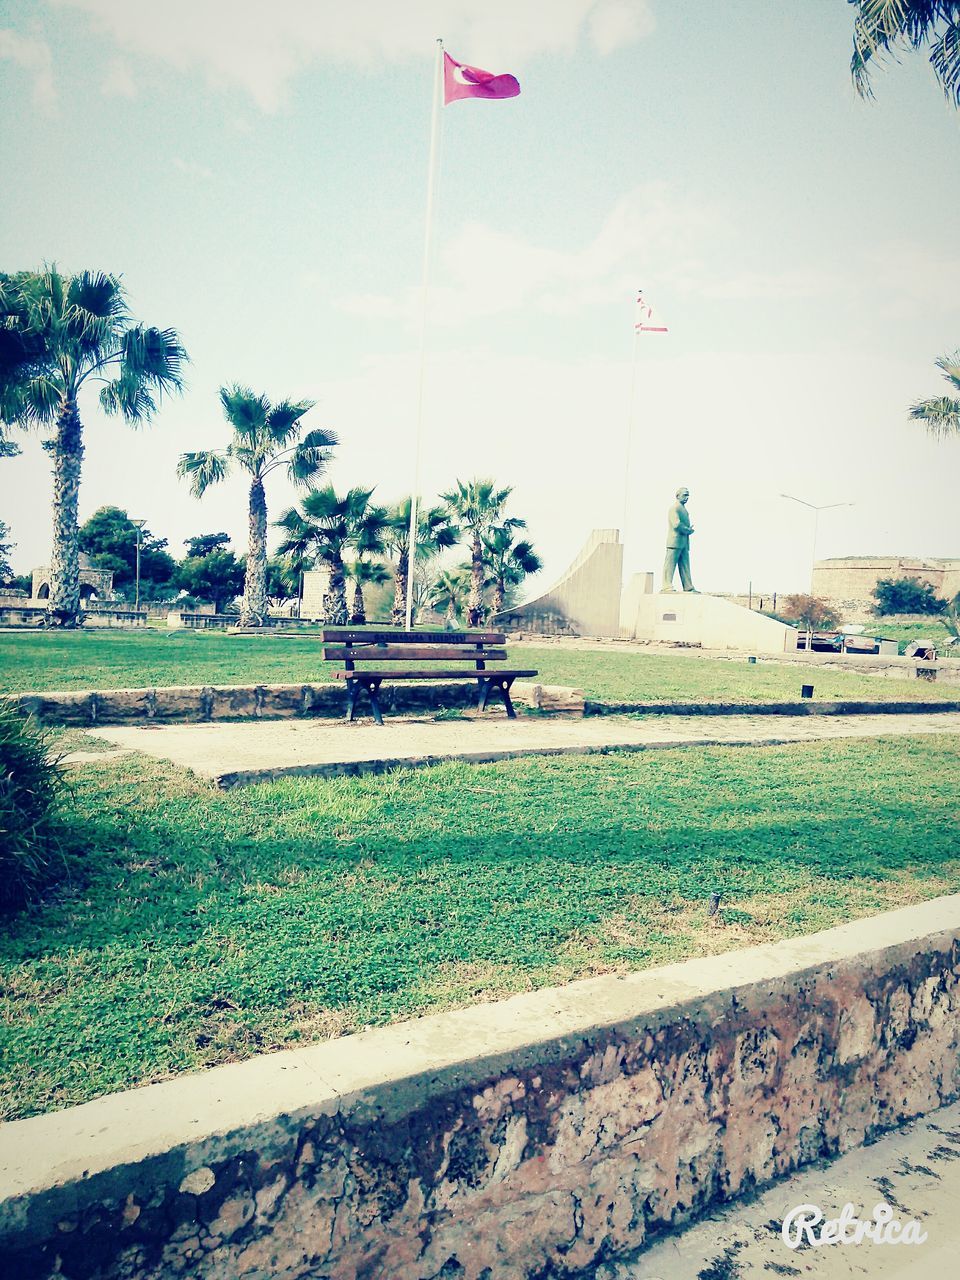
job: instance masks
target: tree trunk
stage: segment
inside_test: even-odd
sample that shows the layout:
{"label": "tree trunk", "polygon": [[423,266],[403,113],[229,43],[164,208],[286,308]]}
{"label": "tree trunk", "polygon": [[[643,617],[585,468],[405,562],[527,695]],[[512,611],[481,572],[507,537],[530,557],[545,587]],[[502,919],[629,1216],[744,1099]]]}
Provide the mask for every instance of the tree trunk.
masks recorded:
{"label": "tree trunk", "polygon": [[353,606],[350,621],[350,625],[360,626],[365,625],[366,621],[365,614],[365,605],[361,583],[357,580],[354,585],[353,602]]}
{"label": "tree trunk", "polygon": [[342,559],[338,554],[329,560],[330,576],[328,588],[329,607],[325,621],[330,626],[346,626],[348,622],[348,615],[344,567]]}
{"label": "tree trunk", "polygon": [[471,585],[468,602],[468,627],[473,628],[480,626],[482,622],[483,610],[483,560],[481,539],[479,533],[474,533],[472,544]]}
{"label": "tree trunk", "polygon": [[494,617],[502,611],[505,594],[505,582],[501,579],[497,579],[492,596],[490,616]]}
{"label": "tree trunk", "polygon": [[61,404],[52,449],[54,460],[53,510],[54,518],[49,607],[52,622],[65,626],[76,626],[80,613],[78,499],[83,453],[82,428],[75,400],[67,399]]}
{"label": "tree trunk", "polygon": [[406,612],[406,603],[408,555],[405,551],[399,554],[394,576],[394,598],[392,612],[392,624],[396,627],[401,627],[405,624]]}
{"label": "tree trunk", "polygon": [[239,622],[245,626],[261,626],[268,614],[268,602],[266,589],[267,533],[267,511],[263,482],[255,478],[250,485],[248,522],[249,536],[244,591]]}

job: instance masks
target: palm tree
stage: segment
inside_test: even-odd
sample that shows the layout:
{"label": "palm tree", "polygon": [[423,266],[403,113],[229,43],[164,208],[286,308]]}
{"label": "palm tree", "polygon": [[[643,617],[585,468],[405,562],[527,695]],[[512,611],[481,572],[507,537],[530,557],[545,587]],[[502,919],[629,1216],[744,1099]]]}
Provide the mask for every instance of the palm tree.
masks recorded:
{"label": "palm tree", "polygon": [[491,616],[495,616],[502,611],[507,588],[519,586],[528,575],[538,573],[542,567],[542,562],[529,540],[516,541],[514,535],[514,525],[495,526],[484,539],[485,560],[488,572],[487,585],[492,587]]}
{"label": "palm tree", "polygon": [[503,508],[511,491],[510,487],[497,489],[490,479],[475,479],[465,483],[457,479],[455,491],[441,495],[459,529],[460,534],[469,540],[471,556],[471,587],[468,604],[468,627],[476,627],[482,624],[484,577],[484,539],[497,524],[510,529],[523,527],[524,522],[513,518],[502,519]]}
{"label": "palm tree", "polygon": [[248,514],[249,538],[244,591],[240,616],[241,625],[261,625],[268,612],[267,579],[267,511],[264,482],[269,474],[283,466],[292,482],[303,486],[323,472],[338,438],[334,433],[318,428],[301,437],[303,416],[313,407],[313,401],[282,401],[273,406],[264,395],[256,395],[248,388],[235,385],[220,389],[220,399],[226,419],[233,428],[233,437],[225,449],[183,453],[178,464],[178,476],[191,478],[191,493],[199,499],[210,485],[225,478],[233,462],[250,475]]}
{"label": "palm tree", "polygon": [[471,571],[469,565],[462,565],[453,569],[440,572],[434,582],[428,594],[431,607],[444,610],[446,626],[451,630],[459,628],[459,620],[469,594],[471,581]]}
{"label": "palm tree", "polygon": [[870,71],[872,60],[903,47],[930,47],[929,61],[949,101],[960,108],[960,0],[849,0],[856,6],[851,71],[857,92],[863,97],[871,97]]}
{"label": "palm tree", "polygon": [[7,360],[0,360],[0,418],[9,425],[53,427],[53,434],[43,445],[53,457],[53,537],[49,607],[54,623],[75,626],[80,612],[78,499],[84,448],[78,396],[87,384],[100,383],[100,407],[109,415],[120,414],[130,426],[151,421],[164,394],[182,391],[186,353],[175,330],[146,327],[133,321],[120,277],[91,271],[65,276],[54,267],[0,276],[0,326],[6,333]]}
{"label": "palm tree", "polygon": [[346,576],[354,583],[353,601],[349,619],[351,626],[364,626],[367,620],[363,588],[367,585],[381,585],[390,579],[390,573],[382,563],[357,557],[346,566]]}
{"label": "palm tree", "polygon": [[300,510],[291,508],[284,512],[277,524],[287,535],[279,547],[280,555],[290,555],[304,561],[309,556],[326,565],[330,572],[325,604],[325,621],[332,626],[347,626],[348,614],[346,595],[344,554],[351,547],[356,548],[362,536],[363,524],[373,490],[351,489],[343,496],[338,496],[331,484],[319,490],[312,490],[304,497]]}
{"label": "palm tree", "polygon": [[[394,600],[392,612],[393,626],[403,626],[406,614],[406,600],[409,565],[409,532],[412,501],[408,498],[391,508],[384,531],[384,546],[394,565]],[[415,560],[424,561],[455,545],[458,536],[444,507],[437,506],[429,509],[418,509]]]}
{"label": "palm tree", "polygon": [[[910,409],[909,415],[912,419],[923,422],[930,433],[937,438],[960,434],[960,399],[952,396],[943,396],[915,403]],[[955,391],[960,393],[960,349],[951,356],[942,356],[935,363]]]}
{"label": "palm tree", "polygon": [[380,506],[367,506],[357,525],[355,543],[356,555],[347,572],[348,576],[354,583],[354,595],[350,621],[352,625],[365,625],[366,621],[363,588],[365,584],[378,585],[387,581],[389,577],[387,570],[378,560],[371,558],[382,556],[385,550],[384,539],[388,516],[387,508]]}

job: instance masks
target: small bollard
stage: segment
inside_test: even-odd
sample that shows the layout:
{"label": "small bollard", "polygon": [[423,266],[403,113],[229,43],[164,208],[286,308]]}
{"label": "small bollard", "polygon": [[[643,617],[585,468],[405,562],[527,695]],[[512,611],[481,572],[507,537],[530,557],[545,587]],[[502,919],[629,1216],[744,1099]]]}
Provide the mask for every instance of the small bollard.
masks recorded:
{"label": "small bollard", "polygon": [[801,688],[801,699],[812,699],[814,692],[814,686],[805,684]]}
{"label": "small bollard", "polygon": [[747,660],[748,664],[753,665],[757,664],[757,660],[756,656],[748,656]]}

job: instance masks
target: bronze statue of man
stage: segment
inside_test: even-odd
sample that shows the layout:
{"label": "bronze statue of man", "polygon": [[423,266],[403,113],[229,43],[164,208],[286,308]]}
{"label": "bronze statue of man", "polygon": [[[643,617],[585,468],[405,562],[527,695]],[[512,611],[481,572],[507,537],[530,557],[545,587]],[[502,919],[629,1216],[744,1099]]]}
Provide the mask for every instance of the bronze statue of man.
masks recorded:
{"label": "bronze statue of man", "polygon": [[686,507],[690,491],[685,487],[681,487],[676,494],[677,500],[668,513],[668,532],[663,577],[662,592],[674,592],[673,582],[675,571],[679,571],[683,591],[695,593],[690,571],[689,542],[690,535],[694,532]]}

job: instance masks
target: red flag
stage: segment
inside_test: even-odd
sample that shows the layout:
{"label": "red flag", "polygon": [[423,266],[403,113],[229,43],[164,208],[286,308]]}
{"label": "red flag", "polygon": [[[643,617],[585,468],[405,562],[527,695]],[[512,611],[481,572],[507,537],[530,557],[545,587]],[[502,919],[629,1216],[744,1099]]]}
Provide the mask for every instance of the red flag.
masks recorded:
{"label": "red flag", "polygon": [[459,63],[444,51],[444,101],[445,105],[459,99],[474,98],[500,99],[514,97],[520,93],[520,87],[516,78],[509,74],[497,75],[475,67]]}
{"label": "red flag", "polygon": [[637,316],[635,324],[635,332],[639,334],[651,332],[656,333],[664,333],[668,332],[667,326],[655,316],[652,308],[645,300],[641,291],[638,295],[637,302]]}

